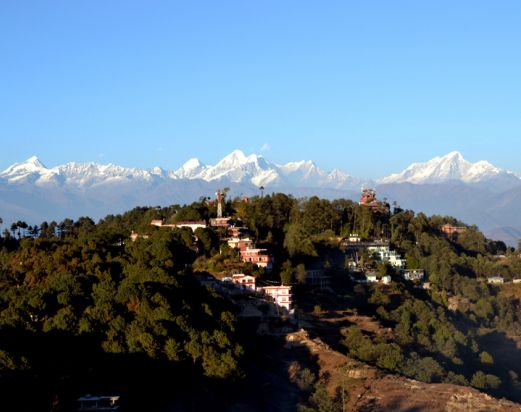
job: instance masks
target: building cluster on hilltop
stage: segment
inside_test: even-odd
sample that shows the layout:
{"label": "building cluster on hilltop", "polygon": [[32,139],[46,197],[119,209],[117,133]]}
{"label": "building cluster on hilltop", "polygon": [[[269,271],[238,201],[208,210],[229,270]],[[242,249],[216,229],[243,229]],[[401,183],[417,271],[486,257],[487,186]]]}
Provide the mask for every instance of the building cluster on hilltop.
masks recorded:
{"label": "building cluster on hilltop", "polygon": [[[224,229],[224,240],[230,248],[237,250],[241,262],[250,263],[269,272],[273,269],[273,258],[266,248],[257,248],[249,235],[250,231],[248,227],[234,225],[230,217],[222,216],[222,203],[224,199],[224,193],[219,190],[216,194],[217,217],[209,219],[209,226],[205,220],[189,221],[180,221],[173,223],[167,223],[163,220],[151,220],[150,225],[163,229],[190,228],[194,233],[194,241],[198,239],[194,232],[198,229],[205,229],[209,227],[216,229]],[[235,294],[254,293],[265,298],[287,312],[291,311],[292,299],[291,286],[277,285],[260,286],[256,284],[256,277],[240,273],[235,273],[230,276],[224,277],[220,283],[224,285],[233,285],[232,289],[227,291]],[[139,234],[132,231],[130,240],[135,241],[139,238],[147,239],[151,234]],[[216,285],[217,279],[203,278],[200,283]],[[245,197],[242,201],[247,203],[249,200]]]}
{"label": "building cluster on hilltop", "polygon": [[200,283],[204,285],[213,287],[233,296],[242,295],[254,295],[274,304],[286,314],[291,313],[292,305],[292,287],[288,285],[257,285],[257,278],[253,276],[240,273],[236,273],[229,276],[227,276],[219,280],[212,276],[199,278]]}
{"label": "building cluster on hilltop", "polygon": [[[427,289],[431,286],[425,280],[425,272],[421,269],[407,269],[407,261],[391,244],[389,240],[370,238],[363,238],[355,232],[341,239],[339,245],[346,258],[346,268],[352,281],[358,283],[379,283],[386,285],[391,283],[393,276],[400,276],[403,280],[417,284]],[[225,192],[218,191],[216,194],[217,216],[207,222],[203,220],[166,223],[162,220],[151,220],[150,225],[160,228],[190,228],[194,233],[194,239],[197,241],[196,230],[210,227],[218,233],[221,241],[226,243],[231,249],[235,250],[241,262],[251,264],[263,269],[269,273],[273,268],[273,257],[266,248],[257,247],[250,236],[250,229],[229,217],[223,216],[222,207]],[[219,283],[233,286],[229,293],[238,294],[260,294],[268,300],[289,311],[292,304],[291,286],[275,285],[259,286],[254,276],[241,273],[231,273]],[[311,268],[305,268],[298,280],[310,286],[328,289],[331,285],[330,271],[326,270],[323,263]],[[363,189],[359,204],[375,213],[389,212],[389,205],[377,199],[375,189]],[[467,228],[447,223],[440,227],[440,231],[449,237],[466,232]],[[139,237],[148,238],[149,234],[139,235],[133,231],[131,237],[133,241]],[[499,277],[488,278],[489,283],[503,283]]]}

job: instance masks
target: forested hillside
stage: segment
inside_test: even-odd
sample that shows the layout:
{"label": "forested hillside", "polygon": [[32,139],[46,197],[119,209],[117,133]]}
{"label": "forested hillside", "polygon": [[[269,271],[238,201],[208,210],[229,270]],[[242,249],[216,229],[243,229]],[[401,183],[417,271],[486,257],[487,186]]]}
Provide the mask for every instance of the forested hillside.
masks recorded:
{"label": "forested hillside", "polygon": [[[29,227],[25,222],[16,222],[0,238],[0,383],[3,399],[18,410],[70,411],[75,398],[89,392],[117,392],[134,401],[127,410],[158,410],[174,398],[184,402],[177,410],[197,410],[185,402],[205,391],[206,401],[219,403],[223,409],[255,391],[256,374],[263,374],[259,356],[278,350],[276,341],[255,341],[257,326],[267,319],[241,319],[236,303],[213,288],[201,286],[196,275],[222,277],[236,271],[254,275],[260,282],[292,284],[294,293],[294,315],[276,321],[294,329],[310,323],[318,335],[329,313],[351,309],[371,318],[389,332],[384,335],[372,333],[356,323],[338,326],[338,333],[323,337],[332,347],[383,370],[427,382],[444,382],[476,388],[521,402],[521,364],[508,359],[521,359],[515,344],[521,330],[520,286],[508,282],[521,276],[519,251],[484,237],[477,227],[467,227],[464,233],[447,236],[440,229],[443,224],[465,225],[449,217],[431,216],[400,209],[397,205],[376,212],[349,200],[297,199],[280,193],[243,200],[227,200],[224,212],[238,225],[249,228],[251,238],[275,258],[272,272],[241,262],[236,251],[227,246],[224,228],[191,229],[169,229],[150,226],[152,219],[165,221],[208,220],[216,215],[215,205],[204,199],[186,206],[136,208],[122,215],[108,216],[96,223],[87,217]],[[384,239],[407,260],[407,269],[424,269],[430,290],[403,279],[399,270],[367,253],[360,257],[357,269],[392,277],[390,285],[353,283],[351,261],[342,247],[342,239],[354,232],[364,239]],[[288,384],[295,386],[294,403],[279,410],[341,410],[339,397],[327,387],[327,379],[311,366],[302,369]],[[331,280],[329,287],[320,289],[306,283],[305,270],[320,267]],[[502,276],[507,283],[498,286],[486,284],[489,276]],[[129,240],[132,230],[139,235],[136,241]]]}

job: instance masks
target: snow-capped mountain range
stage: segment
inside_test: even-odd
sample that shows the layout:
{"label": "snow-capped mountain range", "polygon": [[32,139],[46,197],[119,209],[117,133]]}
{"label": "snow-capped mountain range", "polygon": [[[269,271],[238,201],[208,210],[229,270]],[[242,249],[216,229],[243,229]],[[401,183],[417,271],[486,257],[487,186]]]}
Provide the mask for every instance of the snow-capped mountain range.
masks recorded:
{"label": "snow-capped mountain range", "polygon": [[250,184],[255,186],[286,187],[324,187],[336,189],[359,190],[361,185],[374,184],[371,180],[355,178],[339,170],[335,170],[329,173],[316,166],[312,161],[291,162],[283,165],[275,164],[256,154],[246,156],[241,150],[235,150],[214,165],[205,165],[196,158],[190,159],[178,169],[173,171],[167,171],[159,167],[149,169],[127,168],[111,164],[105,165],[93,163],[69,163],[51,168],[47,168],[35,155],[21,163],[14,164],[0,174],[0,180],[10,184],[33,184],[37,186],[57,185],[81,188],[132,180],[136,181],[155,182],[162,180],[194,180],[198,179],[208,182],[216,182]]}
{"label": "snow-capped mountain range", "polygon": [[262,185],[267,192],[278,191],[292,194],[298,197],[316,195],[329,198],[350,198],[357,201],[362,187],[376,187],[379,197],[398,202],[403,207],[432,214],[449,214],[487,230],[521,234],[521,218],[517,212],[521,204],[521,174],[501,169],[486,161],[468,162],[458,151],[420,163],[414,163],[401,172],[376,180],[354,177],[342,170],[325,171],[311,161],[297,161],[279,165],[255,154],[245,155],[241,150],[235,150],[214,165],[206,165],[194,157],[175,170],[166,170],[159,167],[148,169],[128,168],[110,164],[84,163],[69,163],[48,168],[35,155],[23,162],[14,164],[0,173],[0,215],[6,223],[20,219],[37,224],[45,220],[60,220],[66,217],[76,218],[83,215],[99,218],[111,213],[121,213],[136,206],[151,205],[169,205],[175,203],[189,203],[203,196],[214,196],[217,188],[230,187],[232,196],[246,196],[258,194]]}
{"label": "snow-capped mountain range", "polygon": [[487,161],[480,161],[472,163],[464,159],[461,153],[454,151],[442,157],[436,157],[424,163],[415,163],[411,165],[403,171],[383,178],[377,182],[381,184],[398,183],[405,183],[405,182],[417,184],[442,183],[449,181],[460,181],[466,183],[477,183],[500,179],[515,184],[519,181],[519,175],[496,167]]}

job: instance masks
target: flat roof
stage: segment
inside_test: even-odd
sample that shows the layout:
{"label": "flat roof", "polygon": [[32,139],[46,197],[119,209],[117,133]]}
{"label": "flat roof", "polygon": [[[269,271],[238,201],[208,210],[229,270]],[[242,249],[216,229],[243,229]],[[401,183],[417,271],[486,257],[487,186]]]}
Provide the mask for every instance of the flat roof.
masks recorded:
{"label": "flat roof", "polygon": [[86,395],[83,397],[78,398],[78,401],[86,401],[103,400],[107,400],[107,399],[116,401],[120,399],[120,396],[118,395],[106,395],[98,396]]}

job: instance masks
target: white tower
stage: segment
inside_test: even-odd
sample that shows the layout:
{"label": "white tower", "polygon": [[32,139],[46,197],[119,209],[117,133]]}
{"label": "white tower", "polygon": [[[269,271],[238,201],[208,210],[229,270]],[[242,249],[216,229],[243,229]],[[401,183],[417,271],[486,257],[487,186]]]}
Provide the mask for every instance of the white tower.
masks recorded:
{"label": "white tower", "polygon": [[217,202],[217,218],[222,218],[222,202],[223,194],[220,190],[216,192]]}

